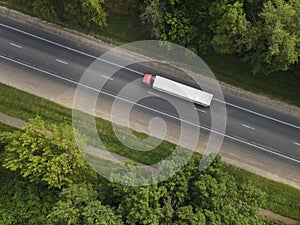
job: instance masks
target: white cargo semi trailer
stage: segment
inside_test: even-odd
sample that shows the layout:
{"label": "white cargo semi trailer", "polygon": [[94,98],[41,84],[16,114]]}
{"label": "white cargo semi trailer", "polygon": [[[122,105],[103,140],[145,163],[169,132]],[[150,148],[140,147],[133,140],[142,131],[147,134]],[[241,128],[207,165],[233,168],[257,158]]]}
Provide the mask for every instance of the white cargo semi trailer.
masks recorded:
{"label": "white cargo semi trailer", "polygon": [[174,81],[157,75],[149,74],[144,74],[144,77],[142,82],[144,86],[151,87],[154,89],[161,91],[166,93],[186,100],[206,107],[210,106],[211,102],[213,98],[213,95],[209,93],[203,91]]}

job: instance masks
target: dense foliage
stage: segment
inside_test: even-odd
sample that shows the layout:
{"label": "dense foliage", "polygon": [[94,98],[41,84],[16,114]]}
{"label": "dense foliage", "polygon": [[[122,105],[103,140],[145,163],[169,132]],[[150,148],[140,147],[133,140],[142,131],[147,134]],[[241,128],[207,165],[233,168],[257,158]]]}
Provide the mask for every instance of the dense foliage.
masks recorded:
{"label": "dense foliage", "polygon": [[[82,159],[74,143],[70,127],[64,125],[56,127],[45,127],[43,121],[36,119],[22,131],[1,134],[0,141],[0,174],[1,178],[0,183],[1,198],[0,203],[0,224],[172,224],[261,224],[257,208],[263,198],[263,194],[256,190],[251,185],[239,186],[231,175],[225,172],[221,161],[218,157],[206,173],[198,173],[197,166],[200,156],[196,156],[182,171],[165,182],[146,187],[133,188],[111,183],[97,176]],[[134,9],[138,9],[140,17],[146,27],[150,25],[153,38],[172,41],[186,46],[201,55],[210,48],[220,54],[237,54],[244,60],[250,63],[254,73],[286,70],[292,67],[295,71],[299,71],[299,64],[293,65],[299,59],[299,0],[286,1],[276,0],[272,1],[256,0],[235,1],[223,0],[210,1],[196,0],[185,1],[181,0],[166,1],[160,0],[128,0]],[[49,21],[62,21],[80,28],[97,29],[106,25],[106,14],[103,8],[103,1],[91,0],[64,1],[50,0],[7,0],[12,4],[18,6],[36,16]]]}
{"label": "dense foliage", "polygon": [[63,22],[69,24],[70,26],[78,28],[85,27],[85,29],[98,29],[101,27],[106,26],[106,13],[103,8],[104,0],[67,0],[63,1],[55,0],[6,0],[9,4],[14,6],[21,10],[45,20],[53,22]]}
{"label": "dense foliage", "polygon": [[[1,181],[0,224],[252,224],[261,224],[258,208],[264,198],[264,194],[254,189],[251,185],[239,186],[233,177],[226,172],[218,155],[212,165],[204,172],[199,172],[198,165],[201,156],[195,155],[189,163],[180,172],[163,182],[147,186],[137,187],[123,186],[117,183],[113,183],[95,174],[80,156],[79,150],[74,146],[73,136],[68,126],[64,125],[46,127],[42,119],[36,118],[21,131],[16,131],[8,133],[2,133],[0,139]],[[129,171],[133,177],[137,177],[134,169]],[[117,172],[113,172],[111,176],[118,176]]]}
{"label": "dense foliage", "polygon": [[[137,13],[143,24],[150,27],[150,34],[152,38],[170,41],[187,47],[201,55],[205,54],[208,49],[212,49],[219,54],[237,54],[243,60],[251,65],[253,73],[263,73],[268,74],[274,71],[284,71],[291,68],[295,69],[294,65],[298,62],[300,54],[300,0],[287,1],[281,0],[216,0],[212,1],[202,0],[127,0],[124,4],[133,14]],[[24,11],[49,21],[62,22],[74,27],[87,30],[96,30],[107,25],[107,14],[104,9],[104,0],[67,0],[63,1],[51,0],[6,0],[10,5],[14,5]]]}
{"label": "dense foliage", "polygon": [[[127,0],[122,3],[127,14],[135,16],[147,27],[152,38],[170,41],[184,46],[201,55],[213,49],[217,54],[235,54],[250,65],[254,74],[259,73],[269,74],[274,71],[285,71],[289,69],[295,69],[300,55],[300,0],[215,0],[211,1],[203,0]],[[5,0],[10,4],[28,13],[39,17],[45,20],[61,23],[95,33],[101,28],[107,25],[107,14],[104,9],[105,5],[104,0],[67,0],[63,1],[53,0]],[[114,5],[115,0],[107,3]]]}
{"label": "dense foliage", "polygon": [[145,0],[143,2],[139,1],[133,1],[139,6],[142,20],[152,27],[153,38],[171,41],[190,48],[201,55],[208,49],[213,48],[218,54],[238,54],[241,58],[252,66],[253,73],[262,72],[267,74],[273,71],[288,70],[293,64],[297,63],[300,55],[300,0],[294,0],[290,1],[278,0],[216,0],[212,1],[200,0],[157,0],[153,1]]}

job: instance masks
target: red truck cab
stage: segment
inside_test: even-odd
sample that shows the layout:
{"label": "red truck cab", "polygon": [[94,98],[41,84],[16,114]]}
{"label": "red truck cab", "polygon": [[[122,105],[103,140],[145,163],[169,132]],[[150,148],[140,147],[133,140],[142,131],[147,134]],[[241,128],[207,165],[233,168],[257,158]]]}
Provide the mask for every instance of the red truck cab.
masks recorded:
{"label": "red truck cab", "polygon": [[145,74],[143,80],[142,79],[142,84],[147,87],[151,87],[152,85],[153,80],[154,76],[153,74]]}

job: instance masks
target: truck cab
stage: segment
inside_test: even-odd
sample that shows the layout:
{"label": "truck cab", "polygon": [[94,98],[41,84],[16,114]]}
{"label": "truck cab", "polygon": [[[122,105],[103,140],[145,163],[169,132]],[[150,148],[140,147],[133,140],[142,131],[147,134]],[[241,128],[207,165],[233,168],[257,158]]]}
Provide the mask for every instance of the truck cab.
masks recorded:
{"label": "truck cab", "polygon": [[142,79],[142,84],[147,87],[151,87],[153,82],[154,76],[153,74],[145,74],[143,80]]}

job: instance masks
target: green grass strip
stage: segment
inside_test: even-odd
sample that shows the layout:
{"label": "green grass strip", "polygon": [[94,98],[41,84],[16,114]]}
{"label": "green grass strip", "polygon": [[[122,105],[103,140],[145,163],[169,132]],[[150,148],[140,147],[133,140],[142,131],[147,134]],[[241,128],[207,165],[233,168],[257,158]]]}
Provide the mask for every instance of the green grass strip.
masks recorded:
{"label": "green grass strip", "polygon": [[271,98],[275,98],[286,102],[295,105],[300,106],[300,76],[289,71],[285,72],[275,72],[267,76],[262,74],[258,74],[254,75],[251,72],[251,68],[245,63],[241,62],[237,56],[229,55],[221,55],[210,53],[204,57],[205,62],[209,65],[212,70],[217,78],[218,79],[226,83],[228,83],[240,88],[250,91],[254,93],[262,94]]}
{"label": "green grass strip", "polygon": [[9,125],[5,124],[1,122],[0,123],[0,133],[5,132],[13,132],[18,130],[18,128],[13,127]]}
{"label": "green grass strip", "polygon": [[300,191],[290,186],[268,179],[258,175],[236,167],[231,165],[226,164],[226,170],[235,177],[240,184],[251,182],[253,186],[267,193],[267,197],[265,203],[260,207],[267,209],[284,216],[298,220],[300,220]]}
{"label": "green grass strip", "polygon": [[[26,121],[39,115],[47,124],[63,123],[62,122],[72,125],[72,110],[44,99],[8,86],[0,83],[0,111],[14,117],[22,119]],[[96,122],[99,135],[106,149],[145,164],[153,164],[158,162],[167,157],[172,152],[175,147],[174,144],[164,141],[156,148],[150,152],[135,151],[123,146],[115,135],[111,122],[97,117]],[[147,137],[147,135],[140,133],[138,136],[139,131],[134,134],[138,137]],[[123,133],[125,139],[127,134],[125,129]],[[90,130],[86,130],[87,136]],[[120,129],[124,129],[121,126]]]}

